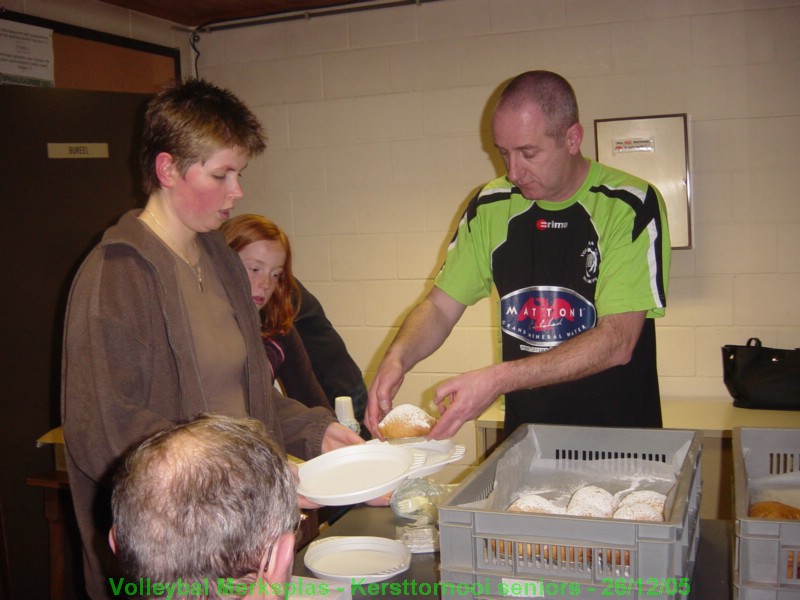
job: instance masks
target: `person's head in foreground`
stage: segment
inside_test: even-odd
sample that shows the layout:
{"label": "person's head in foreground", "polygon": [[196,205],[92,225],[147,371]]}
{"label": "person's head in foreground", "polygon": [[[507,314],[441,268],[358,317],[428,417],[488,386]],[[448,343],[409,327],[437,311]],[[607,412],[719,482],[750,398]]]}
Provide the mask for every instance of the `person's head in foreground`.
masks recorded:
{"label": "person's head in foreground", "polygon": [[129,454],[116,477],[112,500],[113,518],[110,542],[126,575],[133,581],[143,578],[153,584],[183,584],[183,596],[194,598],[242,597],[245,586],[250,592],[247,598],[281,597],[291,574],[294,556],[294,530],[299,521],[295,480],[288,464],[260,421],[214,415],[200,415],[196,420],[156,433]]}

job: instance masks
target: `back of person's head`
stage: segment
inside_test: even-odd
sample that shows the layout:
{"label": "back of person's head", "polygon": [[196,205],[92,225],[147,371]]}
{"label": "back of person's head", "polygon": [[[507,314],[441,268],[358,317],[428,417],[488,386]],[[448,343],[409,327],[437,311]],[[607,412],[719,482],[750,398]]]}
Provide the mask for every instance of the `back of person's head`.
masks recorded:
{"label": "back of person's head", "polygon": [[567,131],[572,125],[579,122],[579,115],[576,95],[570,83],[562,76],[549,71],[537,70],[523,73],[513,78],[502,91],[495,110],[497,111],[507,108],[516,108],[531,102],[539,106],[549,122],[548,135],[562,142]]}
{"label": "back of person's head", "polygon": [[262,241],[278,241],[287,253],[282,276],[263,311],[264,315],[263,334],[268,337],[285,333],[291,328],[301,300],[300,289],[293,274],[292,265],[292,252],[288,237],[284,231],[273,222],[262,216],[254,214],[241,214],[223,223],[221,229],[229,246],[237,252],[252,243]]}
{"label": "back of person's head", "polygon": [[146,440],[128,455],[116,478],[112,501],[114,522],[113,535],[117,557],[127,576],[163,583],[180,582],[190,584],[208,580],[215,598],[214,587],[219,578],[239,580],[257,573],[278,538],[293,530],[299,519],[294,476],[278,448],[259,421],[214,415],[202,415],[193,421],[161,432]]}
{"label": "back of person's head", "polygon": [[220,88],[202,79],[188,79],[184,81],[173,81],[149,101],[145,117],[140,162],[145,193],[149,195],[160,187],[155,171],[155,159],[159,153],[165,152],[171,155],[181,174],[185,174],[192,164],[205,160],[218,150],[236,147],[241,148],[250,157],[257,156],[265,149],[266,134],[259,120],[245,104],[229,90]]}

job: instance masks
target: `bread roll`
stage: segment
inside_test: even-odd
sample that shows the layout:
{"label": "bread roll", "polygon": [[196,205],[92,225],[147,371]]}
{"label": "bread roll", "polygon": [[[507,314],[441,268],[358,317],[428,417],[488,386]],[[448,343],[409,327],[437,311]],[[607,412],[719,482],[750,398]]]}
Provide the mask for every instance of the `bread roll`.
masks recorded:
{"label": "bread roll", "polygon": [[633,504],[647,504],[663,515],[666,499],[666,495],[650,490],[637,490],[626,495],[619,503],[619,507],[621,507]]}
{"label": "bread roll", "polygon": [[651,505],[646,503],[628,503],[619,507],[613,514],[613,519],[633,520],[657,522],[663,522],[663,516],[662,512],[658,510]]}
{"label": "bread roll", "polygon": [[800,520],[800,509],[796,507],[776,501],[764,501],[755,503],[750,506],[750,517],[788,520]]}
{"label": "bread roll", "polygon": [[611,518],[616,508],[616,503],[612,494],[608,491],[596,486],[590,485],[578,489],[572,496],[567,508],[566,514],[577,516],[585,516],[603,518]]}
{"label": "bread roll", "polygon": [[[485,558],[490,561],[501,560],[523,560],[532,561],[538,566],[544,566],[558,564],[562,568],[567,565],[581,569],[592,565],[593,548],[578,546],[567,546],[555,544],[545,544],[525,542],[515,542],[503,540],[491,539],[490,544],[491,549]],[[622,555],[619,550],[613,551],[609,549],[605,551],[609,562],[616,556],[617,565],[621,566]],[[625,566],[630,567],[630,553],[626,550],[624,554]],[[515,558],[514,553],[515,545],[517,549]]]}
{"label": "bread roll", "polygon": [[[491,539],[491,550],[493,557],[501,559],[513,559],[513,549],[516,544],[517,547],[517,556],[520,560],[526,558],[530,561],[534,555],[534,545],[529,543],[516,543],[511,541]],[[537,552],[540,545],[536,544]]]}
{"label": "bread roll", "polygon": [[570,504],[565,514],[572,516],[580,516],[598,518],[610,518],[614,512],[596,504],[584,503],[579,503]]}
{"label": "bread roll", "polygon": [[531,493],[527,493],[521,495],[508,506],[508,512],[519,512],[549,514],[565,514],[565,509],[554,504],[549,500],[539,495]]}
{"label": "bread roll", "polygon": [[380,431],[384,438],[391,439],[412,437],[427,436],[432,428],[436,424],[436,419],[425,411],[418,407],[410,404],[403,404],[397,406],[390,411],[378,425]]}

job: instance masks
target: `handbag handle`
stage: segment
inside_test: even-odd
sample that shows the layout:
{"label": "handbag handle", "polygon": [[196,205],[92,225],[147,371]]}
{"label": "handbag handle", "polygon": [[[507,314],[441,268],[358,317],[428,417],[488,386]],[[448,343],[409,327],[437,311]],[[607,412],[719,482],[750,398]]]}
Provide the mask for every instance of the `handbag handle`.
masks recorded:
{"label": "handbag handle", "polygon": [[[755,337],[751,338],[749,338],[746,343],[746,346],[749,347],[761,348],[762,344],[760,339]],[[796,348],[794,349],[800,351],[800,348]]]}

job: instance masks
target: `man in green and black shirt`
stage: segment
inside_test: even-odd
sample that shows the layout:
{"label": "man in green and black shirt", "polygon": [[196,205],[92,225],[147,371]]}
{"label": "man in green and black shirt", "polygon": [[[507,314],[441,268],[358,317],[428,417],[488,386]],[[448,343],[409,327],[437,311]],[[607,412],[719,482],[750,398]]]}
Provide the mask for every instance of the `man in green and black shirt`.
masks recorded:
{"label": "man in green and black shirt", "polygon": [[664,201],[656,188],[641,179],[584,158],[579,150],[583,138],[574,91],[560,75],[544,71],[531,71],[514,78],[500,96],[492,122],[494,142],[505,163],[508,174],[485,185],[470,202],[462,218],[431,292],[407,317],[381,362],[370,390],[366,422],[372,431],[388,410],[406,371],[441,346],[468,305],[488,296],[495,285],[500,297],[503,362],[456,376],[436,387],[434,401],[445,410],[431,437],[450,438],[466,420],[476,418],[498,395],[506,394],[506,434],[528,422],[626,427],[661,427],[654,318],[664,316],[670,261],[670,242]]}

